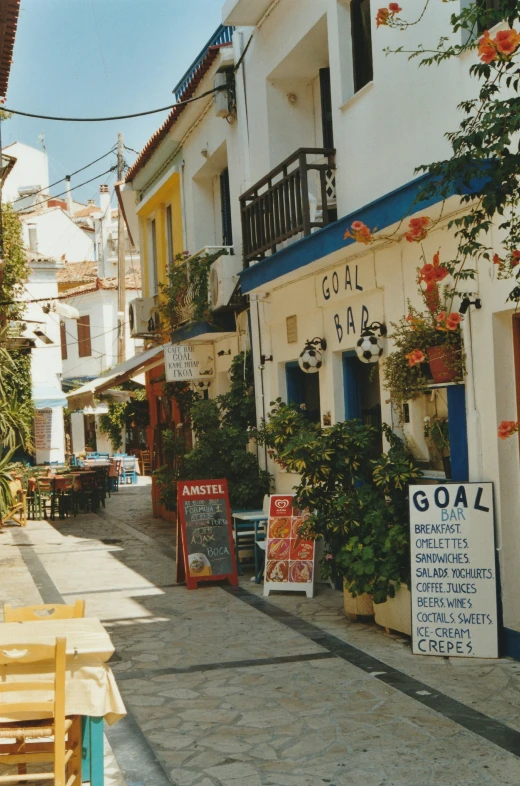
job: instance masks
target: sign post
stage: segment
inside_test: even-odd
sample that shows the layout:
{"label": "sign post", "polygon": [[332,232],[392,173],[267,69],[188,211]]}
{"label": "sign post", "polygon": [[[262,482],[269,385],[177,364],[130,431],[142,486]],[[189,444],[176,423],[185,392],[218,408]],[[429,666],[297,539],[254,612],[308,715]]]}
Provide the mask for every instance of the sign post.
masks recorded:
{"label": "sign post", "polygon": [[177,580],[185,575],[188,589],[196,589],[199,582],[228,579],[233,586],[238,585],[238,579],[227,485],[226,480],[179,481],[177,486],[178,506]]}
{"label": "sign post", "polygon": [[412,621],[413,653],[422,655],[498,658],[498,629],[492,482],[410,486],[410,514]]}
{"label": "sign post", "polygon": [[266,550],[266,562],[263,594],[268,597],[272,590],[305,592],[308,598],[314,597],[315,541],[305,539],[299,531],[308,514],[301,511],[294,505],[294,495],[272,495],[270,499],[269,517]]}

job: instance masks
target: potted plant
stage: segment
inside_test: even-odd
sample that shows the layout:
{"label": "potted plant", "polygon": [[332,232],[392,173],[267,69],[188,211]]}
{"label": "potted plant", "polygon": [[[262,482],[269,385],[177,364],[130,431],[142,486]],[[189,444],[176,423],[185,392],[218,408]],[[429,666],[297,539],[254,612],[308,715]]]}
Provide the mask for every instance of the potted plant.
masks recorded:
{"label": "potted plant", "polygon": [[423,255],[424,264],[418,271],[418,287],[426,308],[421,311],[408,304],[408,314],[397,323],[391,323],[394,330],[390,337],[394,343],[394,349],[384,362],[384,382],[395,404],[403,404],[422,395],[432,381],[438,384],[462,381],[464,374],[464,356],[460,326],[463,316],[451,309],[456,292],[449,284],[441,292],[440,282],[449,275],[448,268],[440,263],[438,251],[434,256],[432,263],[427,263]]}

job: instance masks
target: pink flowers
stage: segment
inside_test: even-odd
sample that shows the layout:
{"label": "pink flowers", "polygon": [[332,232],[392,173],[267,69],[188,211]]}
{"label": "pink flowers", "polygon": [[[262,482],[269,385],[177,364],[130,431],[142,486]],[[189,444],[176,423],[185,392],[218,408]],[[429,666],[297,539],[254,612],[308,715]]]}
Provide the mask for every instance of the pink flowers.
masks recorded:
{"label": "pink flowers", "polygon": [[446,330],[455,331],[459,326],[463,318],[458,312],[452,312],[448,314],[446,311],[441,311],[436,317],[436,322],[439,324],[437,329],[442,330]]}
{"label": "pink flowers", "polygon": [[431,223],[431,218],[424,216],[420,217],[412,218],[409,223],[409,229],[405,236],[406,240],[409,242],[420,242],[426,237],[428,228]]}
{"label": "pink flowers", "polygon": [[498,437],[503,440],[507,439],[514,434],[520,431],[520,421],[517,422],[513,421],[502,421],[498,428]]}
{"label": "pink flowers", "polygon": [[361,221],[354,221],[351,226],[351,229],[346,231],[344,237],[346,239],[351,238],[360,243],[367,245],[373,242],[373,236],[369,228]]}
{"label": "pink flowers", "polygon": [[517,50],[520,44],[520,35],[515,29],[507,29],[498,32],[493,40],[487,30],[486,30],[479,42],[478,49],[479,56],[481,61],[488,64],[496,60],[509,60]]}
{"label": "pink flowers", "polygon": [[425,362],[426,358],[425,354],[420,350],[417,349],[406,355],[410,368],[418,364]]}

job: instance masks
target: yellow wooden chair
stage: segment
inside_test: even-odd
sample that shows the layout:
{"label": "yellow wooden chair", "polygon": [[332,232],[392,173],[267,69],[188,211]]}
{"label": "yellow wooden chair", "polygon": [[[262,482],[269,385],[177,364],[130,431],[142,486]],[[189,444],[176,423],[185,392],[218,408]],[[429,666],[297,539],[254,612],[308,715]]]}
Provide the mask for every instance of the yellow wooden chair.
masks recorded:
{"label": "yellow wooden chair", "polygon": [[42,604],[38,605],[14,608],[6,604],[4,607],[4,622],[17,622],[40,621],[63,619],[83,618],[85,615],[85,601],[81,599],[77,599],[73,605],[63,604]]}
{"label": "yellow wooden chair", "polygon": [[151,465],[150,450],[142,450],[140,454],[141,472],[143,476],[147,475],[151,473]]}
{"label": "yellow wooden chair", "polygon": [[23,527],[27,527],[27,493],[19,481],[13,481],[9,483],[13,499],[10,507],[6,512],[3,518],[0,518],[0,528],[4,522],[12,521]]}
{"label": "yellow wooden chair", "polygon": [[[0,649],[0,665],[7,668],[14,675],[22,676],[26,674],[28,678],[0,682],[0,715],[6,716],[40,713],[50,719],[9,723],[0,723],[0,765],[17,766],[18,774],[0,775],[0,785],[32,781],[53,781],[56,786],[81,786],[81,717],[65,718],[65,692],[66,638],[57,638],[55,645],[18,644],[12,648]],[[47,680],[31,679],[30,671],[36,672],[44,666],[46,673],[50,663],[54,666]],[[52,764],[52,771],[47,771],[27,772],[27,767],[46,763]],[[3,699],[9,692],[16,692],[15,700]],[[42,692],[51,696],[43,701]]]}

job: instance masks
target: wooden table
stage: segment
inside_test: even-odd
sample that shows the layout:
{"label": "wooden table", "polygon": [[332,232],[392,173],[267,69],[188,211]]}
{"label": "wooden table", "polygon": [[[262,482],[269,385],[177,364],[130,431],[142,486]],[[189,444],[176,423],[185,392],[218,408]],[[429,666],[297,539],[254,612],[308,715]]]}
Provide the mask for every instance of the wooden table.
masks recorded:
{"label": "wooden table", "polygon": [[[126,711],[110,667],[106,663],[114,652],[114,647],[107,632],[98,619],[92,618],[81,619],[33,621],[20,623],[0,623],[0,648],[26,644],[54,644],[56,637],[64,636],[67,641],[66,686],[66,715],[82,715],[84,719],[83,756],[83,781],[90,781],[91,786],[103,786],[104,777],[103,730],[104,719],[111,725],[126,715]],[[27,680],[27,670],[18,675],[12,667],[0,667],[0,681]],[[45,679],[49,675],[44,668],[31,675],[31,680]],[[13,722],[21,719],[2,715],[0,702],[0,722]],[[32,720],[41,717],[41,713],[28,713],[22,720]],[[9,696],[16,697],[14,690]]]}

